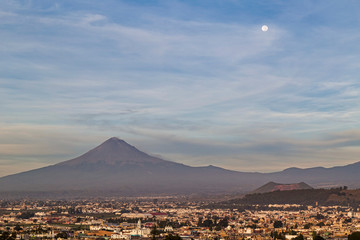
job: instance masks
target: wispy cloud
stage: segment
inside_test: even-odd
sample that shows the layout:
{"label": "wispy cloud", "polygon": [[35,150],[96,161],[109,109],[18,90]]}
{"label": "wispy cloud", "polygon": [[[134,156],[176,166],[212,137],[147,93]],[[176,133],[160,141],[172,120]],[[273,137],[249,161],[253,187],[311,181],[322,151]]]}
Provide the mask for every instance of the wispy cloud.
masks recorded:
{"label": "wispy cloud", "polygon": [[[344,15],[339,9],[339,3],[326,4],[309,1],[293,4],[282,3],[267,4],[228,2],[219,7],[216,3],[203,3],[171,1],[152,3],[150,8],[136,2],[110,1],[87,3],[76,1],[56,3],[40,1],[2,1],[0,37],[0,107],[1,137],[0,160],[7,164],[13,159],[14,166],[22,160],[32,162],[37,156],[41,164],[63,160],[71,157],[113,135],[123,138],[151,153],[162,155],[166,158],[193,165],[213,164],[240,170],[244,169],[266,171],[292,166],[332,165],[357,161],[358,138],[352,134],[359,129],[360,109],[359,63],[358,58],[360,35],[357,30],[360,24],[355,15]],[[360,5],[353,3],[345,8],[352,12]],[[261,32],[261,24],[269,24],[269,32]],[[50,146],[49,140],[56,142]]]}

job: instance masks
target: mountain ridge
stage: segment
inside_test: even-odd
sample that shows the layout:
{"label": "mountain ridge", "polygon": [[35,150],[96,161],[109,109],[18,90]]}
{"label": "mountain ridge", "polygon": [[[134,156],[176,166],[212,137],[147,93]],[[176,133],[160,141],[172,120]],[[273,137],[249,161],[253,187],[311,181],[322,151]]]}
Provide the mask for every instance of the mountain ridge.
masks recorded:
{"label": "mountain ridge", "polygon": [[350,187],[360,187],[360,162],[344,166],[339,166],[331,168],[312,168],[308,169],[290,168],[283,171],[270,173],[244,172],[235,171],[213,166],[194,167],[154,157],[142,151],[120,139],[113,137],[87,152],[75,158],[49,166],[11,175],[0,178],[0,192],[45,191],[66,191],[113,192],[121,195],[168,194],[183,194],[204,193],[208,194],[233,193],[246,193],[270,181],[286,183],[305,181],[315,187],[346,185]]}

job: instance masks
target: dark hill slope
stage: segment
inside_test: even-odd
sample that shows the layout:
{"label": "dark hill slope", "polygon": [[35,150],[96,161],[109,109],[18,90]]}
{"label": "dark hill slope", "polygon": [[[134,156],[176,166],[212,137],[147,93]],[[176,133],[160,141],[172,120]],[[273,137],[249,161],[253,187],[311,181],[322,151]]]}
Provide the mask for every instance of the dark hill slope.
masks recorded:
{"label": "dark hill slope", "polygon": [[231,200],[220,203],[219,204],[223,206],[249,205],[258,204],[262,205],[275,204],[291,204],[312,205],[317,203],[325,205],[328,204],[360,204],[360,190],[345,190],[341,188],[335,188],[331,189],[308,189],[285,191],[278,191],[263,193],[248,194],[241,198]]}
{"label": "dark hill slope", "polygon": [[295,190],[308,189],[312,189],[312,187],[307,184],[303,182],[297,183],[287,184],[283,184],[272,182],[270,182],[266,184],[253,191],[252,193],[263,193],[277,191],[284,191]]}

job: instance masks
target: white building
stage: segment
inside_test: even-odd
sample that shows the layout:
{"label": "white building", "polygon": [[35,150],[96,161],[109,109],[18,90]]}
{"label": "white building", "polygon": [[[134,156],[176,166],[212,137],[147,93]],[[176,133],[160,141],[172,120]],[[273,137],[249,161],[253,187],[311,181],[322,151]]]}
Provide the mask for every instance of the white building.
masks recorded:
{"label": "white building", "polygon": [[133,236],[148,237],[150,234],[151,230],[147,228],[142,228],[141,224],[141,220],[139,219],[136,229],[133,229],[130,234]]}

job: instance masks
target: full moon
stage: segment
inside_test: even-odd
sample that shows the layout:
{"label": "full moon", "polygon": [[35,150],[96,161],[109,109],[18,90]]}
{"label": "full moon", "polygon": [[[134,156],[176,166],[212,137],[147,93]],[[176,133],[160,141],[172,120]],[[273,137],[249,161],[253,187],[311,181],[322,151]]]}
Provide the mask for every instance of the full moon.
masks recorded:
{"label": "full moon", "polygon": [[262,31],[264,32],[268,31],[268,26],[267,25],[263,25],[261,28]]}

